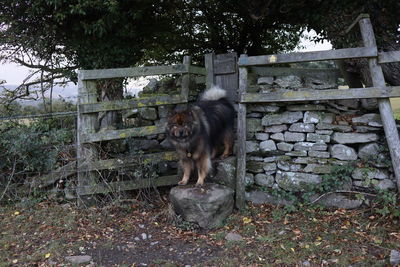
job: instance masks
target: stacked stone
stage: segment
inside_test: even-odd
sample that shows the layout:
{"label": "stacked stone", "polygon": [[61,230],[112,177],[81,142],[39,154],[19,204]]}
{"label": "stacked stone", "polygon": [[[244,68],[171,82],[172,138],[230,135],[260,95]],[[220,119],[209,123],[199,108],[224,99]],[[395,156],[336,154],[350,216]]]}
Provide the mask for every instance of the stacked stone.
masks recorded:
{"label": "stacked stone", "polygon": [[[246,183],[253,190],[258,186],[295,192],[303,192],[307,189],[304,185],[312,183],[321,183],[324,175],[329,174],[335,165],[346,165],[359,162],[358,166],[363,166],[368,161],[368,168],[356,168],[352,175],[352,182],[341,188],[348,190],[361,187],[365,189],[379,188],[384,189],[394,189],[395,185],[393,175],[390,168],[390,156],[382,151],[386,146],[380,115],[376,113],[370,113],[354,108],[354,104],[347,101],[337,101],[335,102],[322,102],[287,104],[266,104],[248,105],[247,122],[247,139],[246,143],[247,157],[247,164]],[[305,85],[300,83],[301,79],[283,79],[279,80],[294,81],[293,87],[298,88]],[[270,81],[270,88],[274,83],[272,77],[262,78],[261,82]],[[290,87],[289,83],[285,85],[286,89]]]}

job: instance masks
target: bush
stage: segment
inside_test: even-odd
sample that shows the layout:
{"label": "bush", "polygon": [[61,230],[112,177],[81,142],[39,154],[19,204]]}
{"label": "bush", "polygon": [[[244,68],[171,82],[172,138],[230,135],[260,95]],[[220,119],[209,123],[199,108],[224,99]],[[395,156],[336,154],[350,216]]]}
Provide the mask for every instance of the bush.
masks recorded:
{"label": "bush", "polygon": [[70,128],[61,127],[59,119],[42,119],[44,120],[19,122],[7,122],[0,126],[0,152],[3,160],[0,161],[0,184],[4,183],[12,178],[13,182],[20,183],[27,177],[47,172],[56,167],[59,152],[63,150],[66,145],[73,143],[74,137],[74,131]]}

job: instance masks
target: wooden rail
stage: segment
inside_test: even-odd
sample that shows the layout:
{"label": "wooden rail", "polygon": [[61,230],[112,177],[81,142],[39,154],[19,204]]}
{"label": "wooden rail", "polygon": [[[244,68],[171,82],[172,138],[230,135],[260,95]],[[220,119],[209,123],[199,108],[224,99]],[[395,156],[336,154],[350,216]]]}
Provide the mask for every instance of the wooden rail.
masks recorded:
{"label": "wooden rail", "polygon": [[336,60],[343,59],[362,58],[377,57],[378,55],[377,50],[371,47],[360,47],[358,48],[351,48],[325,51],[307,52],[296,53],[280,54],[260,56],[242,57],[239,58],[239,67],[250,66],[265,65],[269,65],[287,63],[293,63],[315,61]]}
{"label": "wooden rail", "polygon": [[338,89],[318,90],[317,93],[313,90],[295,91],[282,89],[277,91],[266,93],[245,93],[241,95],[241,103],[257,103],[280,102],[291,102],[331,100],[358,99],[377,98],[400,97],[400,86],[396,87],[388,87],[380,88],[374,87],[364,88]]}

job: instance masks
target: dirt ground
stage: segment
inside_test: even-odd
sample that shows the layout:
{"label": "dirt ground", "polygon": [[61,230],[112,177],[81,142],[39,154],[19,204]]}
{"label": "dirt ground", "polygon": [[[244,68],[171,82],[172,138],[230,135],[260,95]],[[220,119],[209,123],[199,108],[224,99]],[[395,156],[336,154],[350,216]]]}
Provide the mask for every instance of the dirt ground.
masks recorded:
{"label": "dirt ground", "polygon": [[[388,217],[380,217],[368,210],[359,210],[355,211],[306,209],[288,214],[282,209],[267,205],[251,206],[243,213],[234,212],[220,229],[212,230],[203,230],[174,216],[165,197],[163,201],[151,204],[139,202],[120,203],[99,208],[81,209],[73,203],[58,203],[53,200],[37,201],[32,200],[24,205],[17,204],[0,207],[0,266],[271,266],[328,266],[332,265],[347,266],[389,266],[389,257],[391,249],[400,250],[400,222]],[[90,256],[88,262],[73,265],[67,256]],[[226,240],[228,233],[238,234],[235,240]]]}

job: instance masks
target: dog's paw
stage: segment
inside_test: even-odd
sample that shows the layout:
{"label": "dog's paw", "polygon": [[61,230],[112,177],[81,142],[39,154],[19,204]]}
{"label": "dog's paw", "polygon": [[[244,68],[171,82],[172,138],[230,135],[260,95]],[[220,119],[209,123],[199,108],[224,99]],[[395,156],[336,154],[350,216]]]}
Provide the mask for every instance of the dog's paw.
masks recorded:
{"label": "dog's paw", "polygon": [[182,180],[178,182],[178,185],[182,185],[180,186],[186,185],[188,181]]}
{"label": "dog's paw", "polygon": [[198,182],[194,185],[197,187],[203,187],[204,184],[199,182]]}

